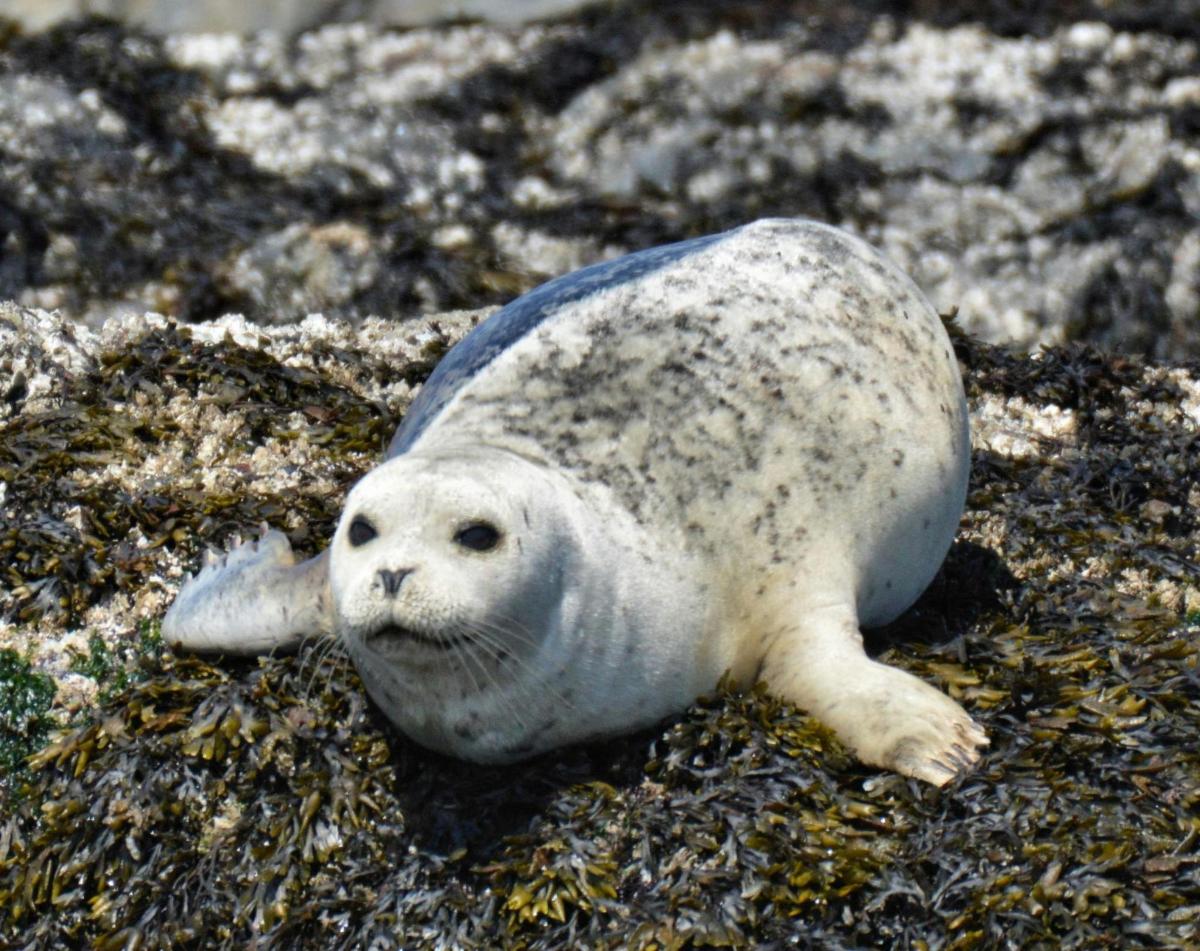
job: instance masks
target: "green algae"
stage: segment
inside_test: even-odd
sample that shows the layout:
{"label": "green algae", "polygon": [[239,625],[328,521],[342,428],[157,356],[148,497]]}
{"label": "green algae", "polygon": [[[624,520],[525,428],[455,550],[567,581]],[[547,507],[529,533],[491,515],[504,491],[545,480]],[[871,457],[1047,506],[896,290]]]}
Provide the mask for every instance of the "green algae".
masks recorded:
{"label": "green algae", "polygon": [[56,689],[52,678],[33,669],[29,661],[10,649],[2,649],[0,653],[0,795],[4,792],[8,778],[21,769],[27,757],[43,746],[58,723],[57,718],[50,713]]}
{"label": "green algae", "polygon": [[137,646],[129,646],[122,642],[113,647],[99,634],[94,633],[88,638],[88,652],[72,651],[71,671],[88,677],[98,683],[100,703],[106,702],[123,693],[142,675],[145,667],[156,659],[164,648],[159,623],[144,622],[139,626]]}

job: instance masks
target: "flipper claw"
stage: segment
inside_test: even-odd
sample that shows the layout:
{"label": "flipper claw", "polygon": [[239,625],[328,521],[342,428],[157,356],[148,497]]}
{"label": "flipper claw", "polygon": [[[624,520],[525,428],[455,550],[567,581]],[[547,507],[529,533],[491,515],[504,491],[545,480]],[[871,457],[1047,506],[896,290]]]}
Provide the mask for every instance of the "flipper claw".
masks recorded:
{"label": "flipper claw", "polygon": [[176,598],[164,618],[161,631],[169,644],[190,650],[253,654],[294,646],[306,636],[332,630],[326,553],[298,565],[286,535],[267,527],[261,537],[244,543],[235,535],[233,549],[224,553],[209,550],[204,553],[200,570],[193,576],[186,576]]}

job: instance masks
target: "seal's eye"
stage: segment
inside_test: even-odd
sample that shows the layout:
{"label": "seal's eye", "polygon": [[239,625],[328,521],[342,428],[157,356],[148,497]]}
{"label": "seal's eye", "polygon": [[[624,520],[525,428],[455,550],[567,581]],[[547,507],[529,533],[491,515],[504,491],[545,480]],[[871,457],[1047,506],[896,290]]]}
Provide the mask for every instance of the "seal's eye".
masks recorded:
{"label": "seal's eye", "polygon": [[350,544],[355,547],[361,546],[377,537],[377,531],[370,521],[360,515],[354,518],[349,527],[348,536]]}
{"label": "seal's eye", "polygon": [[453,540],[460,545],[480,552],[492,550],[500,541],[500,532],[493,525],[483,522],[471,524],[457,532]]}

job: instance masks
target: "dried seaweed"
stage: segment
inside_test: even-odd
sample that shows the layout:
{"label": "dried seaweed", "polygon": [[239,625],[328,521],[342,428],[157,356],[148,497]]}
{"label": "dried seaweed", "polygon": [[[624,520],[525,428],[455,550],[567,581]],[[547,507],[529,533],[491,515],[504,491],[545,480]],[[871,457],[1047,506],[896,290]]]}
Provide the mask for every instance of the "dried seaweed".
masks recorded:
{"label": "dried seaweed", "polygon": [[[469,766],[425,752],[391,732],[366,700],[354,670],[324,642],[293,657],[223,665],[150,653],[136,661],[141,678],[38,753],[0,817],[0,944],[32,948],[72,945],[180,947],[719,947],[1084,948],[1189,947],[1200,942],[1200,685],[1196,502],[1200,433],[1180,408],[1200,375],[1195,368],[1162,369],[1077,348],[1024,357],[958,338],[980,440],[964,529],[937,582],[909,615],[871,640],[882,657],[949,691],[985,725],[993,742],[978,769],[942,791],[861,766],[819,725],[759,690],[741,696],[722,689],[664,727],[503,769]],[[254,389],[261,427],[278,426],[282,411],[318,398],[360,428],[329,440],[330,454],[377,439],[380,415],[370,404],[226,344],[207,352],[182,335],[163,341],[154,372],[207,399],[232,378]],[[31,439],[3,463],[43,512],[64,504],[61,450]],[[168,546],[175,528],[215,543],[255,505],[234,503],[211,518],[211,500],[185,495],[146,525]],[[98,436],[83,422],[68,431],[78,451],[117,451],[97,393]],[[1017,421],[1006,435],[1004,413],[1013,407],[1071,423],[1056,431]],[[32,533],[25,544],[45,570],[52,544]],[[115,548],[98,546],[91,555],[102,578]],[[313,508],[326,525],[338,500]],[[1004,449],[1005,435],[1023,440],[1021,450]],[[135,354],[121,378],[143,365]]]}
{"label": "dried seaweed", "polygon": [[[143,336],[137,346],[100,355],[100,370],[90,378],[72,379],[58,407],[0,423],[0,480],[8,484],[8,499],[33,517],[0,526],[0,554],[6,585],[0,589],[0,613],[28,623],[50,614],[71,621],[116,590],[137,590],[155,567],[148,555],[162,545],[172,546],[203,536],[218,544],[239,528],[279,517],[281,501],[245,495],[206,494],[202,499],[164,483],[132,494],[118,479],[95,478],[108,465],[132,470],[144,465],[148,456],[181,435],[168,400],[178,396],[245,415],[237,448],[247,452],[267,438],[295,438],[288,415],[295,410],[307,414],[306,439],[330,447],[332,465],[341,466],[349,483],[363,466],[338,461],[369,456],[385,444],[393,426],[382,410],[309,371],[283,366],[259,350],[206,346],[173,327]],[[326,525],[337,516],[340,499],[301,495],[285,500],[315,528]]]}

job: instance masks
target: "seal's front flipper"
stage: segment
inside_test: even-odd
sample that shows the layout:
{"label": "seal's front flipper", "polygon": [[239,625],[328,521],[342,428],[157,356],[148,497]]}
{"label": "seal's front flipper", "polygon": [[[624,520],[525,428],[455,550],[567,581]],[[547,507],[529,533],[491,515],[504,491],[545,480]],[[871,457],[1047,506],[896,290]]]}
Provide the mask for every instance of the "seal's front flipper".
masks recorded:
{"label": "seal's front flipper", "polygon": [[865,654],[854,609],[846,603],[808,614],[795,629],[786,631],[771,645],[764,660],[763,677],[772,693],[790,700],[834,730],[862,761],[942,786],[978,761],[980,747],[989,743],[984,732],[953,699],[908,673],[872,660]]}
{"label": "seal's front flipper", "polygon": [[328,551],[298,565],[287,537],[281,532],[264,528],[264,534],[256,541],[242,542],[225,555],[208,555],[199,573],[185,581],[162,623],[162,634],[168,645],[198,652],[217,652],[250,655],[294,648],[307,636],[331,632],[333,625],[332,599],[328,576]]}

